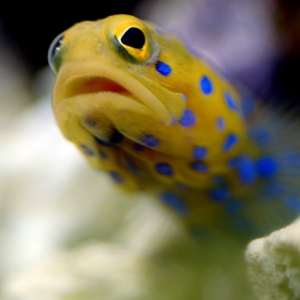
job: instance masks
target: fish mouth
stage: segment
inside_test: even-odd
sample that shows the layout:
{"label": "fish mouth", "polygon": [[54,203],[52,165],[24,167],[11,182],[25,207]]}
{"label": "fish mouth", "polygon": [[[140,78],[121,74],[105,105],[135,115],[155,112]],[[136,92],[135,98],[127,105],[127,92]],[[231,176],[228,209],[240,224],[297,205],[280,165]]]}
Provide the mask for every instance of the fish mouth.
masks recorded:
{"label": "fish mouth", "polygon": [[138,112],[143,114],[165,125],[170,125],[172,121],[172,117],[171,113],[155,95],[141,83],[136,79],[124,71],[116,67],[97,62],[78,61],[70,63],[62,67],[58,75],[54,89],[53,96],[53,103],[54,113],[61,109],[63,102],[69,102],[68,110],[75,110],[75,103],[78,103],[81,108],[93,105],[89,109],[94,111],[98,110],[107,115],[109,119],[114,118],[113,114],[117,111]]}

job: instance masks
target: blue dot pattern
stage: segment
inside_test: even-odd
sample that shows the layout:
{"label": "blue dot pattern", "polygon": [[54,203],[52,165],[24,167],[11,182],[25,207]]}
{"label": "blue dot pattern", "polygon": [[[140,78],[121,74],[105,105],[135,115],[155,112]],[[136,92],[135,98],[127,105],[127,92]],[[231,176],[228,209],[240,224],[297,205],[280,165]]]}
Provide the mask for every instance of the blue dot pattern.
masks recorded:
{"label": "blue dot pattern", "polygon": [[157,163],[155,166],[156,171],[161,175],[168,176],[172,176],[173,174],[174,173],[172,168],[169,164],[165,163]]}
{"label": "blue dot pattern", "polygon": [[114,171],[110,171],[109,173],[111,177],[115,182],[119,183],[123,183],[123,179],[122,177],[118,172]]}
{"label": "blue dot pattern", "polygon": [[167,205],[171,207],[175,212],[181,215],[185,215],[188,214],[188,208],[186,204],[183,199],[179,196],[173,193],[167,192],[166,192],[161,195],[162,202]]}
{"label": "blue dot pattern", "polygon": [[203,94],[208,95],[210,95],[211,94],[213,90],[213,86],[211,81],[207,76],[203,76],[200,80],[199,84],[200,86],[201,91],[202,89]]}
{"label": "blue dot pattern", "polygon": [[229,151],[237,144],[239,140],[237,136],[235,134],[231,133],[227,136],[227,137],[225,141],[222,149],[224,152],[228,152]]}
{"label": "blue dot pattern", "polygon": [[214,201],[218,203],[223,202],[229,197],[229,191],[227,187],[223,186],[218,186],[220,187],[217,187],[211,191],[211,196]]}
{"label": "blue dot pattern", "polygon": [[140,140],[149,147],[156,147],[160,144],[160,140],[151,135],[146,135]]}
{"label": "blue dot pattern", "polygon": [[236,103],[232,95],[230,94],[232,93],[226,92],[225,91],[224,96],[225,100],[229,108],[234,111],[238,110],[237,104]]}
{"label": "blue dot pattern", "polygon": [[161,75],[166,76],[170,75],[172,72],[172,71],[171,67],[167,64],[163,62],[159,61],[158,61],[156,65],[156,69]]}
{"label": "blue dot pattern", "polygon": [[187,109],[185,109],[185,110],[179,122],[180,122],[181,126],[185,127],[189,127],[195,125],[196,121],[196,118],[194,114],[191,110]]}
{"label": "blue dot pattern", "polygon": [[256,166],[254,162],[251,158],[247,156],[242,156],[244,157],[240,157],[239,160],[238,164],[239,164],[238,168],[238,172],[239,178],[242,184],[249,185],[254,183],[256,179],[257,175]]}
{"label": "blue dot pattern", "polygon": [[192,169],[193,169],[198,172],[206,172],[208,171],[208,167],[204,164],[200,162],[193,162],[191,165]]}
{"label": "blue dot pattern", "polygon": [[90,148],[83,144],[80,145],[82,146],[80,146],[82,150],[84,153],[85,154],[88,156],[93,156],[94,154],[94,153]]}
{"label": "blue dot pattern", "polygon": [[225,127],[225,121],[222,117],[218,117],[220,118],[217,118],[217,129],[220,131],[224,131]]}
{"label": "blue dot pattern", "polygon": [[278,165],[274,158],[267,156],[259,159],[258,158],[257,165],[258,173],[263,177],[268,177],[276,174],[278,170]]}
{"label": "blue dot pattern", "polygon": [[202,147],[195,147],[193,151],[193,158],[196,160],[202,160],[206,158],[208,150],[206,149],[208,148]]}

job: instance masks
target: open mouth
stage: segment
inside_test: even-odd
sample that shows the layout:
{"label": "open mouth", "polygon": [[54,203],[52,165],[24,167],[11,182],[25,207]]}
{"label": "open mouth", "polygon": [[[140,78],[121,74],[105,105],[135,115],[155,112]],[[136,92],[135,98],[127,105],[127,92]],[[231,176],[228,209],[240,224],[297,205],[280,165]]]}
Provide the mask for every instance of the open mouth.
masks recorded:
{"label": "open mouth", "polygon": [[66,98],[72,97],[78,95],[94,93],[103,92],[111,92],[129,96],[131,95],[130,92],[120,85],[106,78],[94,77],[96,78],[89,78],[82,80],[82,79],[77,80],[80,82],[74,82],[74,87],[67,92],[69,93],[65,94]]}
{"label": "open mouth", "polygon": [[77,62],[66,65],[58,75],[53,95],[53,103],[54,109],[63,101],[67,99],[69,100],[81,97],[82,101],[92,95],[97,96],[99,100],[99,105],[104,104],[105,98],[109,93],[112,100],[110,105],[115,105],[115,109],[121,108],[130,111],[134,107],[142,107],[152,114],[153,118],[166,125],[171,123],[171,117],[170,113],[167,109],[156,96],[137,80],[125,72],[113,66],[106,66],[102,63],[92,62]]}

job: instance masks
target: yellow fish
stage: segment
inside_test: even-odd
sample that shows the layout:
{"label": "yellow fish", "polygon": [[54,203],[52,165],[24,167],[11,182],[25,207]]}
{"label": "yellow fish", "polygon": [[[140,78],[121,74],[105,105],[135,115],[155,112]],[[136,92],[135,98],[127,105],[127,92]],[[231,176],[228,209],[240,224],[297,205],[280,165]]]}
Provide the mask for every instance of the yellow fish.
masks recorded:
{"label": "yellow fish", "polygon": [[180,216],[190,230],[201,235],[207,231],[228,229],[247,234],[262,234],[286,224],[300,213],[300,170],[299,139],[295,133],[299,127],[237,89],[224,73],[212,66],[204,56],[198,56],[179,39],[152,24],[127,15],[116,15],[97,21],[87,21],[76,24],[57,37],[50,46],[48,57],[50,66],[57,77],[53,95],[53,109],[56,120],[64,136],[78,147],[93,167],[107,172],[118,185],[133,189],[142,189],[157,193],[159,200]]}

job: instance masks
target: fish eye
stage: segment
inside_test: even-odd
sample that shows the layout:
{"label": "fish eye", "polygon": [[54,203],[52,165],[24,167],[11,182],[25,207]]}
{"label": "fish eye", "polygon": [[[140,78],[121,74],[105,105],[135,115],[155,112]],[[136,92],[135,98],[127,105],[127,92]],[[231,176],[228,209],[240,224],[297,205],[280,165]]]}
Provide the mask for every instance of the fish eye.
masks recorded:
{"label": "fish eye", "polygon": [[63,43],[64,34],[62,33],[55,38],[51,44],[48,51],[48,63],[53,73],[56,74],[59,68],[58,57],[57,53],[58,54],[60,50]]}
{"label": "fish eye", "polygon": [[145,40],[146,41],[144,33],[140,29],[135,27],[131,27],[125,32],[121,38],[121,42],[125,45],[136,49],[142,49],[145,44]]}

